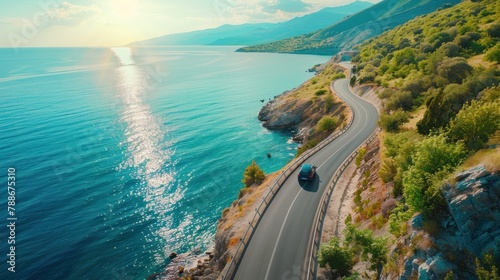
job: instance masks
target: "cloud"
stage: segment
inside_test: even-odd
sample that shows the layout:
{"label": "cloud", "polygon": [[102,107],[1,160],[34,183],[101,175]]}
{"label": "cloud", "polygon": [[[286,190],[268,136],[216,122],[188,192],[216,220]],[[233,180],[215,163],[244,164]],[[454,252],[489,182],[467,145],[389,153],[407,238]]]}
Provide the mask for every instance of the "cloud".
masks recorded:
{"label": "cloud", "polygon": [[68,2],[63,2],[60,6],[48,12],[49,19],[53,24],[70,25],[77,24],[82,21],[88,18],[101,12],[100,8],[94,4],[87,6],[78,5],[72,4]]}
{"label": "cloud", "polygon": [[299,16],[309,12],[312,7],[311,5],[300,0],[216,0],[213,2],[214,14],[222,22],[240,23],[251,22],[262,22],[266,21],[273,22],[287,20],[296,16]]}
{"label": "cloud", "polygon": [[75,25],[91,17],[100,13],[101,11],[99,7],[95,5],[84,6],[80,5],[76,5],[65,1],[48,9],[41,9],[35,12],[29,17],[15,17],[17,18],[9,17],[1,18],[0,23],[16,26],[21,26],[26,25],[27,22],[37,25],[43,24],[44,25]]}

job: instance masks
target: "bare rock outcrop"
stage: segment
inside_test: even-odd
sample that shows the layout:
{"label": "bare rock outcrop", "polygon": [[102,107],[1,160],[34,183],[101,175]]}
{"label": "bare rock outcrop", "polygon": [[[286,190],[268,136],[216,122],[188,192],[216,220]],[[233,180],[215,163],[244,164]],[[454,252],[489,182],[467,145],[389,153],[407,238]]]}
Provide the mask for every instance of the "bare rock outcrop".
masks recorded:
{"label": "bare rock outcrop", "polygon": [[267,103],[260,111],[258,115],[258,119],[263,122],[263,126],[269,129],[274,130],[293,130],[302,120],[304,112],[312,103],[312,101],[305,101],[294,99],[274,99]]}
{"label": "bare rock outcrop", "polygon": [[455,187],[446,184],[444,195],[448,205],[451,215],[464,239],[464,247],[475,255],[480,256],[491,251],[499,257],[500,251],[500,175],[497,173],[490,173],[483,165],[479,165],[471,169],[458,174],[454,177],[458,181]]}
{"label": "bare rock outcrop", "polygon": [[[441,279],[452,270],[457,279],[475,279],[474,258],[481,258],[485,253],[492,254],[498,261],[500,257],[500,175],[498,171],[490,172],[481,164],[475,167],[455,175],[456,185],[446,184],[443,188],[443,194],[447,204],[448,212],[442,219],[441,223],[437,225],[438,231],[431,236],[421,227],[424,223],[422,215],[415,216],[410,223],[412,231],[410,236],[398,241],[402,244],[412,244],[417,240],[424,240],[431,245],[426,248],[417,248],[411,256],[405,258],[403,269],[400,279],[411,279],[418,276],[418,279]],[[399,246],[393,246],[393,253]],[[382,279],[391,279],[388,275]]]}

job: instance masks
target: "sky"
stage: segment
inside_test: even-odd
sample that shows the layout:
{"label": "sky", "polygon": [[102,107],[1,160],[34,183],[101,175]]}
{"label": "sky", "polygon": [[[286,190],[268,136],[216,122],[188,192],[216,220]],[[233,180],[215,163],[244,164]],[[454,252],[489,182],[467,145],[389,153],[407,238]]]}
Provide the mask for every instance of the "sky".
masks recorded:
{"label": "sky", "polygon": [[[4,47],[65,46],[120,46],[133,42],[169,34],[212,28],[225,24],[235,24],[283,21],[328,7],[339,6],[354,2],[354,0],[66,0],[24,0],[18,1],[0,0],[0,47]],[[381,0],[363,0],[367,2],[377,3]]]}

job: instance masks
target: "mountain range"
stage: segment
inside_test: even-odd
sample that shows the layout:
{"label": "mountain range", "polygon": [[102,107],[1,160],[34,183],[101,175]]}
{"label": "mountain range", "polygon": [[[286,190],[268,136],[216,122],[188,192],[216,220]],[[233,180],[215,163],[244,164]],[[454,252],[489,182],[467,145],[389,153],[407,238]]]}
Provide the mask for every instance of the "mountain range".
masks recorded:
{"label": "mountain range", "polygon": [[259,23],[235,25],[226,24],[216,28],[167,35],[142,41],[134,42],[128,45],[139,46],[185,45],[251,45],[267,43],[312,32],[326,27],[338,22],[348,16],[356,13],[372,6],[372,3],[361,1],[356,1],[347,5],[335,7],[330,7],[324,8],[318,11],[301,17],[297,17],[287,21],[275,23]]}
{"label": "mountain range", "polygon": [[237,51],[253,52],[307,53],[312,54],[332,55],[342,50],[348,50],[365,40],[380,34],[412,19],[416,17],[430,13],[444,7],[451,6],[460,2],[460,0],[384,0],[370,7],[344,19],[332,25],[317,31],[270,43],[241,48]]}

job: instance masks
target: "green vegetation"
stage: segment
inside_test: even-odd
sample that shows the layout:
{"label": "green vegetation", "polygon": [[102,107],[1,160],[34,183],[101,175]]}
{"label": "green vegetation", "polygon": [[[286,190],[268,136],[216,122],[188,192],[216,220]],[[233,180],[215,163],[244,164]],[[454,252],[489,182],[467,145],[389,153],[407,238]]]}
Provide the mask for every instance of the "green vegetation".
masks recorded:
{"label": "green vegetation", "polygon": [[500,102],[480,102],[473,100],[470,104],[465,106],[450,123],[448,134],[451,139],[457,141],[462,140],[467,149],[473,151],[481,149],[491,136],[500,129]]}
{"label": "green vegetation", "polygon": [[476,274],[479,280],[500,280],[500,275],[493,255],[491,254],[486,254],[483,258],[483,259],[482,263],[477,257],[475,261],[476,265]]}
{"label": "green vegetation", "polygon": [[314,138],[312,139],[307,141],[299,148],[297,152],[297,156],[299,156],[306,151],[315,147],[320,141],[318,138]]}
{"label": "green vegetation", "polygon": [[340,121],[338,117],[334,116],[323,116],[318,123],[316,127],[316,129],[320,132],[327,132],[325,131],[331,132],[337,127]]}
{"label": "green vegetation", "polygon": [[358,229],[352,224],[347,224],[344,232],[345,240],[345,244],[351,248],[352,248],[356,255],[360,255],[363,261],[369,261],[371,264],[371,269],[376,269],[380,265],[384,264],[387,260],[386,256],[388,251],[386,247],[387,239],[382,237],[376,238],[373,237],[373,231],[366,229]]}
{"label": "green vegetation", "polygon": [[408,121],[408,114],[402,110],[396,110],[395,112],[389,113],[383,113],[380,115],[380,119],[379,124],[383,129],[389,132],[397,132],[400,130],[400,126]]}
{"label": "green vegetation", "polygon": [[399,204],[392,212],[390,215],[389,220],[389,232],[397,237],[399,237],[406,234],[407,232],[407,221],[411,218],[413,214],[405,205],[401,204]]}
{"label": "green vegetation", "polygon": [[464,147],[461,143],[448,143],[445,135],[439,135],[426,138],[421,142],[416,145],[415,151],[411,158],[412,164],[403,175],[403,189],[407,204],[415,211],[430,213],[434,212],[435,208],[439,206],[443,203],[439,189],[441,181],[465,159],[466,155]]}
{"label": "green vegetation", "polygon": [[[384,130],[384,155],[379,173],[384,182],[394,182],[393,196],[397,197],[402,195],[404,199],[402,204],[394,209],[389,220],[391,232],[397,236],[405,234],[405,222],[416,212],[430,213],[443,206],[444,201],[440,191],[441,181],[457,168],[470,154],[483,148],[489,140],[500,128],[500,73],[497,54],[500,49],[500,23],[497,12],[500,8],[500,2],[492,0],[484,0],[476,2],[465,1],[455,6],[411,21],[361,45],[359,54],[353,59],[357,64],[359,83],[376,83],[385,87],[377,93],[384,103],[384,109],[379,123]],[[420,112],[425,109],[421,120],[412,122],[416,131],[409,131],[412,127],[402,125],[410,120],[414,112]]]}
{"label": "green vegetation", "polygon": [[[345,19],[335,24],[320,30],[306,34],[270,43],[241,48],[237,51],[258,52],[272,52],[303,53],[331,55],[343,50],[348,50],[365,40],[381,33],[407,21],[417,16],[429,13],[439,8],[444,8],[460,2],[459,0],[448,0],[448,5],[443,5],[441,1],[417,0],[385,0]],[[446,40],[446,37],[442,38],[439,37],[435,40]]]}
{"label": "green vegetation", "polygon": [[321,90],[318,90],[315,92],[315,96],[319,96],[323,95],[327,93],[327,90],[325,89],[319,89]]}
{"label": "green vegetation", "polygon": [[359,151],[358,156],[357,154],[356,160],[355,162],[357,167],[359,167],[364,156],[365,156],[366,152],[366,148],[360,148]]}
{"label": "green vegetation", "polygon": [[325,100],[325,104],[324,106],[325,112],[329,112],[332,108],[334,104],[334,101],[333,96],[334,95],[330,94],[326,96],[325,95],[324,102]]}
{"label": "green vegetation", "polygon": [[342,245],[338,237],[333,237],[326,243],[321,245],[318,254],[318,261],[321,267],[328,267],[338,275],[338,276],[343,277],[350,275],[351,270],[356,262],[355,259],[360,259],[364,261],[369,261],[371,265],[371,269],[376,269],[387,262],[387,255],[388,249],[386,248],[387,240],[386,238],[374,238],[372,230],[363,230],[357,229],[352,223],[347,223],[343,234],[346,237]]}
{"label": "green vegetation", "polygon": [[355,85],[356,81],[356,76],[352,76],[350,80],[350,85],[351,87]]}
{"label": "green vegetation", "polygon": [[318,253],[318,262],[322,268],[329,267],[333,271],[335,271],[337,275],[341,277],[349,275],[350,271],[355,263],[353,258],[354,254],[352,249],[348,246],[342,246],[338,238],[334,237],[325,244],[322,244]]}
{"label": "green vegetation", "polygon": [[500,43],[495,46],[495,47],[490,49],[486,54],[486,59],[489,61],[493,62],[500,63]]}
{"label": "green vegetation", "polygon": [[253,162],[245,169],[243,176],[242,182],[244,183],[245,187],[249,187],[253,185],[254,184],[260,184],[265,178],[265,174],[263,170],[259,167],[255,161],[251,161]]}
{"label": "green vegetation", "polygon": [[[445,4],[439,11],[413,20],[364,43],[359,47],[360,53],[354,57],[356,76],[350,81],[351,85],[367,83],[380,85],[377,94],[384,104],[379,123],[383,129],[381,150],[382,154],[379,176],[392,193],[392,198],[382,197],[383,203],[373,203],[379,197],[363,195],[363,191],[375,188],[375,183],[370,187],[369,174],[374,170],[366,169],[365,177],[354,193],[355,217],[349,217],[342,244],[336,239],[337,248],[349,251],[354,259],[369,260],[373,269],[385,263],[387,271],[398,273],[402,258],[408,256],[417,248],[430,248],[435,245],[423,234],[413,236],[410,243],[400,243],[388,261],[386,242],[372,238],[371,231],[358,229],[351,224],[353,220],[361,226],[380,229],[387,221],[389,233],[399,238],[408,235],[409,220],[417,214],[422,214],[424,234],[434,235],[439,233],[441,222],[436,214],[447,208],[441,189],[444,180],[459,168],[470,167],[482,163],[494,170],[500,166],[500,158],[495,147],[500,141],[500,22],[499,18],[500,2],[493,0],[465,1],[453,7]],[[492,256],[486,256],[482,261],[476,260],[476,273],[479,279],[499,279],[498,266]],[[451,272],[444,279],[453,279],[458,277]],[[358,168],[362,160],[361,156],[356,159]],[[335,262],[328,266],[334,268]],[[344,260],[344,264],[353,265]]]}

